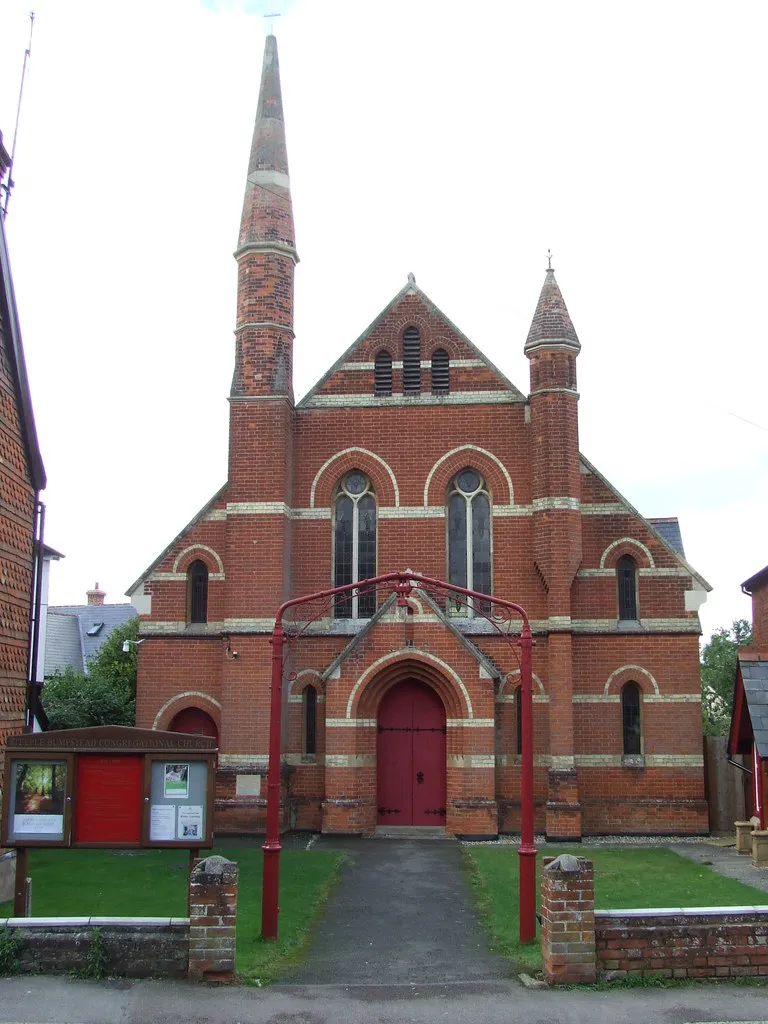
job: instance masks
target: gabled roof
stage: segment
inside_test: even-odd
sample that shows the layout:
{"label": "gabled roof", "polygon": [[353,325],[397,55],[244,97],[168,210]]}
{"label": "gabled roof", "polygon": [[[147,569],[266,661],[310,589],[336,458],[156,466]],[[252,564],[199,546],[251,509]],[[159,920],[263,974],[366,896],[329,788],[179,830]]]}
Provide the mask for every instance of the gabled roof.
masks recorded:
{"label": "gabled roof", "polygon": [[[30,481],[35,491],[43,490],[46,485],[46,475],[39,446],[23,349],[21,333],[11,273],[4,222],[0,215],[0,342],[5,347],[16,394],[21,431],[26,453]],[[0,180],[10,162],[2,143],[2,134],[0,134]]]}
{"label": "gabled roof", "polygon": [[[680,550],[676,549],[671,542],[670,538],[653,525],[654,521],[644,517],[581,453],[580,462],[592,474],[597,477],[606,488],[615,495],[619,502],[625,506],[628,512],[642,522],[645,526],[682,567],[708,592],[712,591],[712,586],[691,566]],[[682,539],[680,539],[680,546],[682,549]]]}
{"label": "gabled roof", "polygon": [[490,360],[443,312],[416,284],[413,274],[409,274],[407,283],[381,311],[359,336],[342,354],[330,368],[297,404],[295,408],[301,408],[307,405],[311,399],[334,374],[338,372],[358,346],[365,342],[374,330],[404,297],[411,295],[418,296],[431,313],[442,320],[446,325],[479,359],[483,360],[490,369],[520,401],[526,401],[525,396],[514,385]]}
{"label": "gabled roof", "polygon": [[227,484],[225,483],[182,529],[164,549],[160,554],[131,585],[125,592],[126,596],[130,596],[135,590],[164,560],[173,549],[186,534],[215,504],[226,490]]}
{"label": "gabled roof", "polygon": [[[472,656],[486,673],[489,679],[499,678],[501,674],[497,666],[480,651],[472,641],[465,637],[440,606],[427,592],[416,588],[413,595],[425,603],[447,629]],[[331,662],[320,677],[323,681],[327,680],[361,642],[381,619],[394,605],[397,595],[392,593],[383,603],[374,615]]]}
{"label": "gabled roof", "polygon": [[751,736],[753,737],[761,760],[768,758],[768,661],[740,657],[738,662],[728,748],[728,754],[749,753]]}
{"label": "gabled roof", "polygon": [[88,663],[115,629],[137,617],[137,612],[131,603],[117,604],[65,606],[49,606],[46,624],[46,638],[44,671],[46,678],[58,670],[63,671],[69,666],[80,672],[87,672]]}
{"label": "gabled roof", "polygon": [[751,596],[754,590],[768,584],[768,566],[767,566],[745,581],[741,584],[741,588],[744,593]]}

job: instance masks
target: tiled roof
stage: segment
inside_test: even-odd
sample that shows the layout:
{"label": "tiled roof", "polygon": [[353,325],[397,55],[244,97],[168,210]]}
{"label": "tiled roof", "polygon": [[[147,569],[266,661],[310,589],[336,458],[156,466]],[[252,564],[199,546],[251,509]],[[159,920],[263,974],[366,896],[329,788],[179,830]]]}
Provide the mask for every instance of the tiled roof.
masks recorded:
{"label": "tiled roof", "polygon": [[561,292],[554,275],[554,270],[550,269],[546,272],[545,279],[525,344],[525,351],[542,342],[550,342],[571,343],[578,351],[580,343]]}
{"label": "tiled roof", "polygon": [[665,518],[649,518],[649,522],[654,528],[659,535],[678,553],[684,558],[685,553],[679,523],[677,517],[669,517]]}
{"label": "tiled roof", "polygon": [[114,630],[137,616],[136,610],[132,604],[107,604],[103,605],[53,606],[48,609],[46,633],[45,676],[50,676],[57,667],[62,671],[70,664],[76,671],[85,671],[87,664]]}
{"label": "tiled roof", "polygon": [[739,662],[750,719],[756,744],[760,758],[768,758],[768,661],[753,661],[741,660]]}

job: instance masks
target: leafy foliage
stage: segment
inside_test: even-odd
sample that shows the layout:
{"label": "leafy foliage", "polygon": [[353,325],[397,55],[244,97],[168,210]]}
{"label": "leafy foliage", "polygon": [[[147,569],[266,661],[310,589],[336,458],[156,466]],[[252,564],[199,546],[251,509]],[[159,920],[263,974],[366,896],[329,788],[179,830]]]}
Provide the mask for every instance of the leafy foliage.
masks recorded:
{"label": "leafy foliage", "polygon": [[4,926],[0,931],[0,976],[8,975],[17,973],[19,968],[18,957],[20,946],[20,941],[16,932]]}
{"label": "leafy foliage", "polygon": [[42,698],[51,729],[78,728],[108,724],[133,725],[135,718],[135,693],[138,656],[136,646],[132,643],[128,652],[123,654],[122,647],[125,640],[135,640],[138,635],[138,619],[134,619],[113,631],[88,664],[89,674],[80,673],[69,667],[63,672],[57,672],[45,683]]}
{"label": "leafy foliage", "polygon": [[709,641],[703,648],[701,662],[702,705],[704,735],[722,735],[727,734],[730,722],[739,646],[750,646],[752,642],[751,628],[746,619],[736,619],[730,628],[722,627],[714,631]]}

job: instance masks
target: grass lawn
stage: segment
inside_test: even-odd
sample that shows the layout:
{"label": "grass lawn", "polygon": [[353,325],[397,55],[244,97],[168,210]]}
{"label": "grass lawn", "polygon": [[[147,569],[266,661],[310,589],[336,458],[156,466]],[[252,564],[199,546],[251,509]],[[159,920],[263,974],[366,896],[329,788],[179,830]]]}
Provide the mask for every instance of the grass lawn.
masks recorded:
{"label": "grass lawn", "polygon": [[[188,851],[156,850],[123,852],[101,850],[34,849],[29,852],[30,877],[33,881],[33,912],[35,916],[187,916]],[[275,979],[284,968],[298,959],[313,922],[335,881],[344,855],[338,852],[285,850],[281,853],[279,939],[275,944],[260,939],[262,849],[247,847],[228,848],[225,842],[213,851],[237,862],[240,868],[238,898],[237,970],[243,982],[265,984]],[[12,915],[12,903],[0,903],[0,919]]]}
{"label": "grass lawn", "polygon": [[[681,857],[672,851],[662,848],[588,848],[556,844],[540,847],[537,862],[537,907],[539,903],[541,856],[569,853],[589,859],[594,863],[596,909],[616,909],[674,907],[764,905],[768,902],[766,893],[715,873],[708,867]],[[488,935],[491,950],[511,960],[513,969],[541,969],[540,941],[521,946],[519,942],[518,889],[518,855],[515,847],[466,847],[464,854],[480,919]]]}

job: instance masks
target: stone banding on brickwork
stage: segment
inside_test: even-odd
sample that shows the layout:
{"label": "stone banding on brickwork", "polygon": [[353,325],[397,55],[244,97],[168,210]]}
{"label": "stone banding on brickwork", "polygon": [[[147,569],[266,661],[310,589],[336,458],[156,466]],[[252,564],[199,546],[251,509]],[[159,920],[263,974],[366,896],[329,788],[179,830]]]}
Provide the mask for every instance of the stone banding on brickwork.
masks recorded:
{"label": "stone banding on brickwork", "polygon": [[637,664],[628,664],[615,669],[606,680],[603,691],[606,696],[610,693],[611,687],[615,685],[615,690],[620,690],[624,684],[630,681],[637,683],[645,696],[649,683],[652,688],[653,694],[658,696],[660,692],[658,684],[655,678],[648,670]]}
{"label": "stone banding on brickwork", "polygon": [[649,568],[655,568],[655,562],[649,549],[639,541],[630,537],[622,537],[614,541],[605,548],[600,559],[600,568],[614,567],[622,555],[629,553],[637,560],[637,551],[641,552],[643,557],[647,560]]}
{"label": "stone banding on brickwork", "polygon": [[[200,708],[211,713],[218,730],[220,726],[221,703],[214,697],[202,691],[190,690],[175,694],[165,702],[155,716],[152,728],[160,730],[167,727],[176,714],[188,707],[199,707],[199,702],[203,701],[208,704],[209,708]],[[176,707],[179,703],[184,706]]]}
{"label": "stone banding on brickwork", "polygon": [[189,546],[182,550],[176,557],[173,564],[173,572],[183,572],[188,569],[191,562],[198,559],[206,563],[210,573],[212,567],[209,563],[212,558],[215,565],[214,572],[218,574],[218,579],[224,579],[224,566],[221,558],[215,550],[208,545],[198,543]]}
{"label": "stone banding on brickwork", "polygon": [[[437,485],[442,485],[440,495],[444,507],[445,496],[450,479],[466,465],[470,464],[485,475],[493,493],[500,499],[499,488],[492,485],[495,478],[498,483],[499,475],[505,481],[507,505],[514,506],[514,490],[510,474],[498,456],[484,448],[471,444],[463,444],[443,454],[433,465],[425,478],[423,504],[425,508],[430,506],[429,496],[433,480],[438,473]],[[468,458],[458,458],[466,453]]]}
{"label": "stone banding on brickwork", "polygon": [[441,695],[447,714],[453,712],[452,718],[462,717],[462,712],[468,719],[474,717],[471,699],[467,689],[457,672],[446,662],[429,652],[415,648],[409,648],[404,651],[396,651],[382,656],[371,664],[357,679],[352,687],[347,703],[347,717],[352,719],[355,708],[360,709],[363,705],[377,707],[379,698],[399,677],[424,678]]}
{"label": "stone banding on brickwork", "polygon": [[[400,493],[396,477],[391,467],[382,457],[368,449],[357,446],[353,446],[338,451],[327,459],[316,473],[310,489],[310,507],[315,508],[318,484],[328,469],[337,461],[343,460],[344,468],[339,467],[330,485],[326,484],[324,488],[324,496],[326,500],[321,504],[326,505],[330,504],[329,498],[340,477],[346,472],[354,468],[358,468],[362,471],[368,473],[375,485],[381,477],[378,467],[383,468],[388,475],[391,485],[391,505],[400,506]],[[384,498],[384,489],[380,486],[375,486],[378,501]],[[368,460],[372,460],[377,468],[373,468]],[[357,455],[363,458],[356,459]]]}

